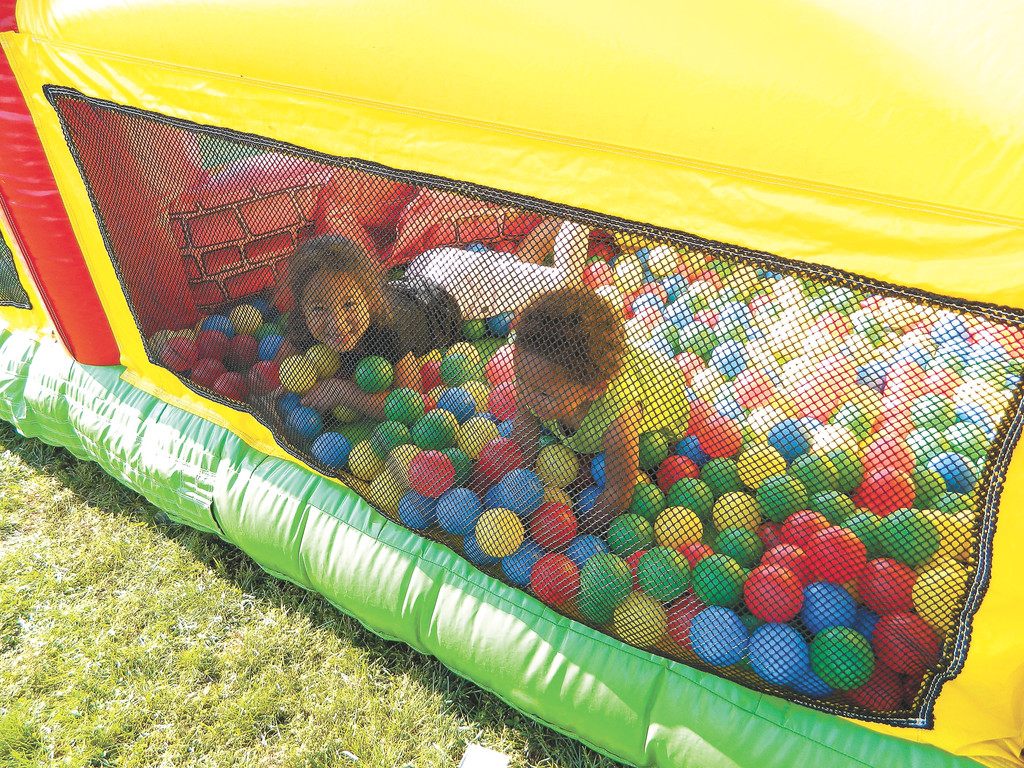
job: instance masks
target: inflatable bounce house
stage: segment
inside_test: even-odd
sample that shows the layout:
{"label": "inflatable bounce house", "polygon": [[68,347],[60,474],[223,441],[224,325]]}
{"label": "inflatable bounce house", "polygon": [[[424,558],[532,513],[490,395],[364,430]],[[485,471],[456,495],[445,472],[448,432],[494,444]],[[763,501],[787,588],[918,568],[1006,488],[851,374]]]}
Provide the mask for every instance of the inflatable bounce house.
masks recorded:
{"label": "inflatable bounce house", "polygon": [[541,722],[635,766],[1024,766],[1024,455],[1019,449],[1024,358],[1024,17],[1018,3],[830,2],[461,3],[3,0],[0,182],[0,415],[21,431],[96,462],[179,521],[230,541],[275,575],[317,592],[382,636],[407,642]]}

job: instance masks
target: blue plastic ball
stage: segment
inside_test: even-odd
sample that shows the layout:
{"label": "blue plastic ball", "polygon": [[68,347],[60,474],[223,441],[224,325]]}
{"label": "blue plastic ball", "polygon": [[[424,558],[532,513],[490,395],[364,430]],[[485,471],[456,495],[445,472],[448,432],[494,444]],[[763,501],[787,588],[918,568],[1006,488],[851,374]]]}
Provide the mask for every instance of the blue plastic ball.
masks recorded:
{"label": "blue plastic ball", "polygon": [[286,419],[288,414],[295,409],[301,406],[301,395],[294,393],[288,392],[281,395],[276,401],[275,406],[279,416]]}
{"label": "blue plastic ball", "polygon": [[792,462],[795,458],[807,452],[811,445],[811,436],[809,430],[797,419],[785,419],[774,426],[768,433],[767,442],[778,451],[788,463]]}
{"label": "blue plastic ball", "polygon": [[575,505],[575,510],[578,520],[582,521],[592,510],[597,499],[602,492],[602,488],[596,485],[591,485],[581,491]]}
{"label": "blue plastic ball", "polygon": [[437,403],[437,409],[447,411],[455,417],[460,425],[476,414],[476,402],[472,395],[464,389],[456,387],[448,390],[439,397]]}
{"label": "blue plastic ball", "polygon": [[812,671],[809,666],[802,671],[800,675],[790,683],[790,687],[799,692],[812,697],[819,698],[825,697],[833,693],[833,689],[823,681]]}
{"label": "blue plastic ball", "polygon": [[945,315],[935,322],[930,331],[930,336],[936,343],[940,345],[946,342],[955,341],[966,341],[969,337],[969,330],[966,321],[960,315]]}
{"label": "blue plastic ball", "polygon": [[467,488],[454,488],[441,495],[437,501],[436,512],[439,525],[453,535],[464,536],[472,532],[483,510],[482,504],[478,496]]}
{"label": "blue plastic ball", "polygon": [[608,549],[601,538],[593,535],[585,534],[574,537],[566,547],[565,554],[568,558],[574,562],[577,567],[581,569],[588,559],[594,555],[601,553],[607,553]]}
{"label": "blue plastic ball", "polygon": [[880,618],[879,614],[862,607],[857,609],[853,627],[856,630],[870,641],[873,641],[873,637],[876,625]]}
{"label": "blue plastic ball", "polygon": [[350,441],[341,434],[334,432],[325,432],[315,439],[311,447],[311,453],[318,461],[332,469],[338,469],[345,465],[352,447]]}
{"label": "blue plastic ball", "polygon": [[410,528],[417,530],[423,530],[429,527],[437,521],[436,509],[437,505],[437,500],[422,496],[411,490],[403,495],[399,502],[398,509],[398,515],[401,522]]}
{"label": "blue plastic ball", "polygon": [[481,242],[474,242],[463,246],[464,250],[472,252],[482,253],[486,253],[490,250],[487,245]]}
{"label": "blue plastic ball", "polygon": [[917,364],[925,368],[930,360],[930,355],[918,345],[909,345],[898,349],[893,359],[894,364],[909,361]]}
{"label": "blue plastic ball", "polygon": [[249,299],[248,304],[259,312],[264,322],[270,322],[273,320],[267,317],[272,314],[277,314],[276,309],[274,309],[266,299],[259,297],[254,297]]}
{"label": "blue plastic ball", "polygon": [[788,685],[802,676],[803,672],[809,665],[809,648],[799,632],[786,624],[765,624],[755,629],[749,640],[748,651],[753,670],[764,680],[779,685]]}
{"label": "blue plastic ball", "polygon": [[515,312],[505,312],[487,319],[487,326],[492,335],[496,337],[503,338],[509,334],[515,316]]}
{"label": "blue plastic ball", "polygon": [[669,305],[663,310],[662,315],[663,319],[673,323],[677,328],[687,325],[693,321],[693,312],[684,302],[678,301]]}
{"label": "blue plastic ball", "polygon": [[230,339],[234,337],[236,333],[235,327],[229,318],[223,315],[212,315],[204,318],[200,326],[200,330],[214,330],[219,331]]}
{"label": "blue plastic ball", "polygon": [[536,472],[526,469],[517,469],[506,474],[492,490],[494,494],[493,498],[499,508],[509,509],[521,517],[525,517],[535,511],[543,503],[544,487]]}
{"label": "blue plastic ball", "polygon": [[514,425],[514,419],[508,419],[500,422],[497,424],[499,436],[506,438],[511,438]]}
{"label": "blue plastic ball", "polygon": [[736,340],[730,340],[718,345],[713,352],[709,360],[708,366],[715,369],[728,378],[733,378],[747,368],[747,357],[743,343]]}
{"label": "blue plastic ball", "polygon": [[600,452],[592,458],[590,466],[590,473],[596,486],[603,489],[606,482],[605,471],[605,452]]}
{"label": "blue plastic ball", "polygon": [[939,474],[946,482],[948,490],[955,493],[966,494],[972,491],[977,481],[977,476],[967,459],[958,453],[946,452],[937,455],[927,462],[926,468]]}
{"label": "blue plastic ball", "polygon": [[498,559],[483,552],[478,543],[474,532],[464,536],[462,543],[465,556],[471,562],[477,565],[489,565],[498,561]]}
{"label": "blue plastic ball", "polygon": [[872,361],[860,366],[856,369],[857,377],[857,383],[880,392],[884,391],[888,372],[890,365],[889,361],[878,360]]}
{"label": "blue plastic ball", "polygon": [[323,423],[319,414],[313,409],[300,405],[288,413],[285,422],[286,431],[293,440],[302,441],[313,441],[323,430]]}
{"label": "blue plastic ball", "polygon": [[733,397],[723,397],[715,400],[713,406],[718,414],[724,417],[738,421],[742,421],[745,415],[745,410]]}
{"label": "blue plastic ball", "polygon": [[701,449],[698,438],[692,435],[685,438],[676,445],[675,454],[685,457],[690,458],[698,467],[702,467],[709,459],[708,455]]}
{"label": "blue plastic ball", "polygon": [[685,291],[688,287],[688,281],[684,275],[675,274],[669,276],[662,281],[662,286],[665,290],[670,302],[675,302]]}
{"label": "blue plastic ball", "polygon": [[260,340],[258,347],[258,360],[265,361],[271,360],[275,357],[284,341],[284,337],[278,334],[271,334]]}
{"label": "blue plastic ball", "polygon": [[747,629],[740,617],[732,610],[719,606],[711,606],[700,611],[692,620],[690,627],[690,639],[694,650],[699,657],[707,663],[717,666],[726,666],[737,663],[746,655],[749,637]]}
{"label": "blue plastic ball", "polygon": [[956,406],[955,415],[958,421],[964,421],[973,423],[987,431],[994,429],[995,425],[995,421],[984,407],[977,403],[970,402],[966,402]]}
{"label": "blue plastic ball", "polygon": [[852,628],[856,615],[856,603],[852,596],[840,585],[827,582],[815,582],[804,588],[804,602],[799,615],[807,628],[815,634],[829,627],[843,626]]}
{"label": "blue plastic ball", "polygon": [[502,568],[508,579],[515,585],[524,586],[529,583],[532,570],[537,561],[546,553],[535,541],[527,539],[516,552],[502,559]]}

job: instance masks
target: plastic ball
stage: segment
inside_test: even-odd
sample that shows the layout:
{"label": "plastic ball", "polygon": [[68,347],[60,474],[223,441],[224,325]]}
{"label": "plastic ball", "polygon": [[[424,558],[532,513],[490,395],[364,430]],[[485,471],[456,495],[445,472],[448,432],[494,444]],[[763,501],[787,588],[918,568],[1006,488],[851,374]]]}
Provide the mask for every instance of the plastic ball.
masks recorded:
{"label": "plastic ball", "polygon": [[498,508],[485,510],[478,519],[475,528],[475,534],[478,545],[483,552],[492,557],[503,558],[516,552],[522,544],[524,539],[524,531],[522,523],[518,517],[510,510]]}
{"label": "plastic ball", "polygon": [[664,494],[668,494],[675,483],[683,479],[699,477],[699,468],[691,459],[676,455],[666,457],[660,464],[657,471],[657,484]]}
{"label": "plastic ball", "polygon": [[494,497],[498,502],[498,506],[510,509],[522,517],[529,515],[539,507],[543,501],[544,488],[538,476],[533,471],[522,468],[517,468],[505,475],[492,490]]}
{"label": "plastic ball", "polygon": [[443,393],[437,400],[437,409],[449,412],[455,417],[460,425],[476,414],[477,410],[476,401],[470,393],[462,388],[452,388]]}
{"label": "plastic ball", "polygon": [[590,473],[594,482],[598,487],[603,488],[606,482],[605,473],[605,454],[602,452],[595,455],[591,461],[590,466]]}
{"label": "plastic ball", "polygon": [[666,497],[666,507],[681,507],[693,510],[702,521],[710,521],[715,500],[713,492],[709,485],[702,480],[694,478],[686,478],[673,484]]}
{"label": "plastic ball", "polygon": [[827,628],[841,626],[852,627],[856,614],[856,601],[842,586],[826,582],[815,582],[805,586],[803,606],[799,615],[805,626],[812,632],[816,634]]}
{"label": "plastic ball", "polygon": [[414,390],[406,388],[399,388],[391,391],[384,400],[384,411],[386,420],[399,422],[411,427],[424,416],[425,408],[422,395]]}
{"label": "plastic ball", "polygon": [[515,318],[515,312],[504,312],[500,314],[487,319],[486,324],[489,331],[493,336],[501,338],[508,336]]}
{"label": "plastic ball", "polygon": [[489,393],[487,399],[487,410],[501,421],[514,418],[516,411],[516,391],[514,382],[505,382],[496,386]]}
{"label": "plastic ball", "polygon": [[280,385],[278,364],[272,361],[267,360],[256,362],[246,376],[249,389],[251,393],[260,395],[267,394],[277,389]]}
{"label": "plastic ball", "polygon": [[516,552],[503,558],[501,562],[502,569],[509,581],[516,586],[525,586],[529,583],[532,569],[545,553],[536,543],[530,540],[525,540]]}
{"label": "plastic ball", "polygon": [[743,485],[740,479],[737,463],[730,459],[722,458],[715,458],[706,462],[701,469],[700,479],[705,482],[712,491],[716,498],[726,494],[743,490]]}
{"label": "plastic ball", "polygon": [[559,444],[553,444],[541,449],[536,462],[536,471],[541,480],[547,485],[564,488],[576,479],[579,472],[579,463],[575,453],[566,446]]}
{"label": "plastic ball", "polygon": [[574,507],[579,519],[584,519],[593,509],[595,502],[602,492],[601,488],[595,485],[590,485],[581,491],[576,500]]}
{"label": "plastic ball", "polygon": [[366,498],[369,503],[393,519],[398,519],[398,507],[401,499],[408,490],[400,485],[398,480],[389,472],[383,471],[371,483]]}
{"label": "plastic ball", "polygon": [[409,429],[399,422],[393,421],[386,421],[377,425],[370,434],[370,444],[378,457],[383,461],[396,446],[412,442]]}
{"label": "plastic ball", "polygon": [[340,368],[341,362],[341,357],[338,352],[322,344],[316,344],[305,352],[305,356],[314,366],[320,379],[330,378],[336,374]]}
{"label": "plastic ball", "polygon": [[926,571],[915,579],[911,592],[912,608],[938,634],[943,634],[955,624],[961,602],[969,581],[969,573],[966,568],[958,563],[953,563],[946,566]]}
{"label": "plastic ball", "polygon": [[464,555],[468,561],[480,566],[487,566],[497,562],[498,558],[494,558],[482,550],[474,532],[464,536],[461,543]]}
{"label": "plastic ball", "polygon": [[497,426],[493,421],[484,417],[472,417],[464,422],[459,428],[458,439],[458,447],[471,459],[476,460],[485,446],[493,440],[499,437]]}
{"label": "plastic ball", "polygon": [[832,526],[811,534],[805,548],[812,576],[818,580],[843,584],[859,577],[864,571],[867,565],[867,548],[855,533],[844,527]]}
{"label": "plastic ball", "polygon": [[736,463],[739,479],[748,488],[755,491],[769,478],[786,472],[787,462],[779,451],[769,445],[762,443],[756,443],[745,448],[738,458]]}
{"label": "plastic ball", "polygon": [[762,521],[760,505],[752,495],[741,492],[731,492],[723,495],[716,500],[712,512],[712,519],[716,529],[721,530],[728,528],[740,528],[756,532]]}
{"label": "plastic ball", "polygon": [[238,401],[244,401],[248,398],[249,390],[245,377],[238,373],[229,371],[220,375],[213,383],[212,390],[219,395],[227,399]]}
{"label": "plastic ball", "polygon": [[213,358],[203,358],[196,363],[191,372],[192,381],[200,386],[210,389],[212,389],[215,382],[222,374],[227,373],[227,369],[221,361]]}
{"label": "plastic ball", "polygon": [[573,562],[564,555],[557,553],[549,553],[536,562],[532,571],[530,581],[531,588],[541,600],[555,606],[562,606],[576,597],[580,587],[580,571]]}
{"label": "plastic ball", "polygon": [[472,462],[459,448],[450,448],[442,449],[441,452],[451,461],[454,471],[454,477],[453,486],[459,486],[464,485],[469,481],[472,470]]}
{"label": "plastic ball", "polygon": [[733,559],[721,554],[714,554],[701,560],[694,568],[692,574],[692,588],[697,597],[707,604],[732,607],[740,603],[743,595],[744,587],[749,572]]}
{"label": "plastic ball", "polygon": [[571,540],[565,549],[565,553],[578,567],[582,569],[587,561],[596,554],[608,552],[608,548],[600,537],[593,535],[586,534],[577,536]]}
{"label": "plastic ball", "polygon": [[436,499],[428,498],[420,495],[411,490],[405,493],[399,501],[397,512],[399,520],[406,526],[415,530],[424,530],[436,523]]}
{"label": "plastic ball", "polygon": [[904,508],[896,511],[881,520],[879,528],[879,541],[882,551],[889,557],[912,568],[919,566],[931,559],[938,551],[941,539],[938,529],[934,523],[918,511]]}
{"label": "plastic ball", "polygon": [[636,551],[648,549],[654,543],[654,532],[652,524],[644,517],[634,514],[624,514],[617,517],[612,521],[607,537],[608,546],[612,552],[622,557],[627,557]]}
{"label": "plastic ball", "polygon": [[229,339],[235,335],[236,330],[233,324],[227,316],[221,315],[212,315],[203,319],[200,325],[200,331],[209,330],[215,330],[221,332]]}
{"label": "plastic ball", "polygon": [[439,496],[436,509],[439,525],[453,535],[464,536],[472,532],[483,511],[483,507],[479,498],[475,493],[465,488],[454,488]]}
{"label": "plastic ball", "polygon": [[317,371],[313,364],[303,355],[294,355],[283,360],[280,364],[278,373],[282,387],[289,392],[303,394],[313,387],[317,382]]}
{"label": "plastic ball", "polygon": [[[806,550],[813,536],[817,533],[830,527],[828,521],[822,516],[809,510],[801,510],[791,514],[783,524],[779,532],[779,537],[782,542],[794,545]],[[808,561],[808,569],[811,563]]]}
{"label": "plastic ball", "polygon": [[646,432],[640,435],[639,446],[639,465],[642,470],[649,471],[661,464],[669,455],[669,443],[665,435],[660,432]]}
{"label": "plastic ball", "polygon": [[440,367],[440,360],[429,360],[422,363],[420,369],[420,388],[422,392],[428,392],[442,385],[439,369]]}
{"label": "plastic ball", "polygon": [[863,465],[854,451],[843,449],[829,450],[824,454],[836,471],[836,489],[843,493],[851,493],[860,485],[863,479]]}
{"label": "plastic ball", "polygon": [[667,616],[664,609],[657,601],[642,593],[631,592],[626,598],[613,612],[613,625],[616,633],[624,642],[637,647],[648,647],[657,644],[667,632]]}
{"label": "plastic ball", "polygon": [[742,444],[742,432],[738,423],[731,419],[716,415],[707,420],[696,432],[700,446],[704,453],[711,458],[726,458],[734,456],[738,453]]}
{"label": "plastic ball", "polygon": [[186,338],[176,336],[169,339],[164,343],[160,351],[160,360],[163,365],[175,372],[185,372],[191,370],[197,361],[199,354],[196,343]]}
{"label": "plastic ball", "polygon": [[798,420],[792,419],[787,419],[780,422],[768,432],[767,442],[779,452],[787,462],[793,461],[796,457],[809,451],[812,438],[810,431]]}
{"label": "plastic ball", "polygon": [[451,488],[455,478],[455,471],[450,459],[438,450],[426,450],[418,453],[411,459],[408,469],[408,479],[410,487],[419,494],[425,497],[437,499]]}
{"label": "plastic ball", "polygon": [[826,629],[816,635],[810,644],[810,668],[827,685],[840,690],[852,690],[864,684],[870,676],[874,667],[874,660],[871,647],[866,638],[851,628],[843,626],[834,626]]}
{"label": "plastic ball", "polygon": [[410,431],[410,437],[417,446],[425,450],[440,450],[454,445],[458,434],[459,424],[455,417],[447,411],[441,410],[436,410],[425,414],[414,423]]}
{"label": "plastic ball", "polygon": [[834,525],[840,524],[845,520],[857,513],[857,507],[848,496],[837,491],[827,491],[813,495],[809,502],[809,509],[821,515]]}
{"label": "plastic ball", "polygon": [[637,583],[642,591],[655,599],[666,603],[682,595],[689,585],[690,579],[690,570],[686,558],[676,551],[662,547],[654,547],[639,558],[637,565]]}
{"label": "plastic ball", "polygon": [[767,622],[776,623],[789,621],[797,616],[803,605],[803,585],[801,580],[793,570],[786,566],[767,563],[754,568],[744,585],[744,602],[753,615]]}
{"label": "plastic ball", "polygon": [[703,535],[703,525],[697,513],[691,509],[676,506],[667,508],[658,515],[654,522],[654,539],[660,546],[675,549],[680,549],[688,544],[699,542]]}
{"label": "plastic ball", "polygon": [[530,518],[530,536],[544,548],[553,550],[563,548],[576,536],[577,528],[577,521],[570,508],[558,503],[544,502],[532,514]]}
{"label": "plastic ball", "polygon": [[311,452],[315,459],[332,470],[341,469],[346,463],[352,448],[350,441],[341,434],[333,432],[325,432],[315,439],[311,447]]}
{"label": "plastic ball", "polygon": [[851,703],[869,710],[880,712],[889,712],[899,708],[903,699],[903,684],[899,675],[883,665],[877,664],[874,668],[868,680],[858,688],[845,692],[844,698]]}
{"label": "plastic ball", "polygon": [[907,473],[889,469],[882,469],[870,473],[854,493],[853,500],[859,507],[865,507],[883,517],[898,509],[908,507],[913,503],[914,497],[913,485]]}
{"label": "plastic ball", "polygon": [[485,376],[492,386],[496,386],[500,384],[514,381],[514,344],[507,344],[498,348],[488,360],[484,369]]}
{"label": "plastic ball", "polygon": [[[271,334],[260,339],[257,352],[260,360],[271,360],[275,358],[284,341],[284,337],[278,334]],[[226,352],[226,336],[225,338],[224,354]]]}
{"label": "plastic ball", "polygon": [[602,624],[612,620],[615,608],[621,604],[631,593],[632,576],[628,565],[618,556],[607,553],[597,553],[589,558],[580,569],[580,581],[578,605],[582,614],[592,623]]}
{"label": "plastic ball", "polygon": [[286,418],[285,429],[291,439],[298,441],[313,441],[323,430],[323,423],[319,414],[312,409],[301,406],[291,411]]}
{"label": "plastic ball", "polygon": [[249,335],[238,334],[228,342],[228,347],[225,357],[225,363],[229,369],[243,373],[249,370],[258,358],[258,342],[253,336]]}
{"label": "plastic ball", "polygon": [[639,482],[634,486],[628,512],[639,514],[652,522],[666,507],[665,496],[657,486],[644,482]]}
{"label": "plastic ball", "polygon": [[711,606],[699,612],[691,619],[689,626],[689,639],[694,651],[704,662],[716,666],[727,666],[737,663],[746,655],[749,638],[748,630],[738,615],[733,611],[720,606]]}
{"label": "plastic ball", "polygon": [[933,457],[926,465],[927,469],[937,473],[945,480],[948,490],[961,494],[971,493],[977,481],[977,476],[968,461],[958,453],[946,452]]}
{"label": "plastic ball", "polygon": [[865,570],[858,580],[858,593],[862,602],[875,613],[904,613],[912,611],[914,607],[912,592],[917,576],[911,568],[894,560],[886,558],[877,558],[868,562]]}
{"label": "plastic ball", "polygon": [[368,440],[364,440],[354,445],[348,457],[349,468],[353,475],[366,482],[370,482],[378,476],[384,469],[383,460],[377,456]]}
{"label": "plastic ball", "polygon": [[796,630],[786,624],[765,624],[754,630],[749,639],[748,652],[752,668],[765,681],[779,685],[788,685],[798,678],[809,665],[809,649],[805,641]]}
{"label": "plastic ball", "polygon": [[220,331],[212,330],[202,330],[196,335],[195,344],[199,358],[211,358],[223,362],[225,356],[228,348],[228,337]]}
{"label": "plastic ball", "polygon": [[714,549],[718,552],[734,559],[743,567],[749,569],[758,564],[763,553],[763,544],[758,533],[742,528],[728,528],[721,531],[716,538]]}
{"label": "plastic ball", "polygon": [[235,329],[237,334],[245,334],[252,335],[263,322],[263,318],[260,312],[255,308],[247,304],[243,304],[237,306],[230,311],[228,318]]}
{"label": "plastic ball", "polygon": [[482,339],[488,335],[489,329],[487,321],[480,319],[472,319],[464,322],[462,328],[463,335],[467,338],[473,340],[478,340]]}
{"label": "plastic ball", "polygon": [[838,480],[838,472],[831,464],[826,456],[816,455],[803,455],[794,460],[788,469],[788,474],[803,483],[808,496],[834,490]]}
{"label": "plastic ball", "polygon": [[909,675],[918,674],[937,663],[940,657],[941,643],[933,629],[920,617],[911,613],[894,613],[881,616],[875,627],[874,640],[875,651],[879,660],[892,670]]}
{"label": "plastic ball", "polygon": [[355,383],[364,391],[371,394],[383,391],[391,386],[394,374],[392,365],[385,358],[377,356],[369,356],[364,358],[357,364],[354,375]]}

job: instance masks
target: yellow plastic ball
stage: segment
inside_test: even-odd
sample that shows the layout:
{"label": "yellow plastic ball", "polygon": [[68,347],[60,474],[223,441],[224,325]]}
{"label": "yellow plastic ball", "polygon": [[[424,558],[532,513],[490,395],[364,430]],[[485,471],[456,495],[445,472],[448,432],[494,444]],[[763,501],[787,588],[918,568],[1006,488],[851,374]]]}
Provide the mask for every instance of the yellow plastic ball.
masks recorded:
{"label": "yellow plastic ball", "polygon": [[353,475],[366,482],[371,482],[384,471],[384,464],[375,454],[369,441],[365,439],[353,446],[348,458],[349,469]]}
{"label": "yellow plastic ball", "polygon": [[472,460],[477,460],[482,449],[492,440],[499,436],[497,426],[489,419],[485,417],[472,417],[462,424],[459,430],[458,439],[459,448]]}
{"label": "yellow plastic ball", "polygon": [[164,346],[168,340],[176,335],[175,331],[166,329],[155,332],[148,339],[149,349],[154,356],[159,356]]}
{"label": "yellow plastic ball", "polygon": [[313,387],[317,382],[317,371],[313,364],[304,355],[293,355],[281,362],[279,369],[279,376],[282,387],[289,392],[303,394]]}
{"label": "yellow plastic ball", "polygon": [[633,293],[639,290],[644,284],[644,269],[640,262],[634,257],[625,257],[620,259],[615,266],[613,278],[614,286],[624,293]]}
{"label": "yellow plastic ball", "polygon": [[935,556],[955,560],[965,560],[969,555],[972,543],[973,514],[969,511],[960,511],[952,513],[947,513],[937,510],[926,509],[921,511],[922,515],[934,524],[940,536],[940,544]]}
{"label": "yellow plastic ball", "polygon": [[815,430],[812,440],[811,452],[817,454],[825,453],[835,450],[846,450],[856,452],[859,446],[859,442],[856,435],[849,429],[840,425],[834,425],[826,424]]}
{"label": "yellow plastic ball", "polygon": [[550,486],[546,486],[544,490],[543,499],[543,503],[554,503],[563,505],[571,509],[573,507],[571,498],[567,492],[561,488]]}
{"label": "yellow plastic ball", "polygon": [[385,466],[388,471],[404,491],[409,489],[408,471],[410,462],[421,450],[413,444],[402,444],[392,449],[385,461]]}
{"label": "yellow plastic ball", "polygon": [[433,349],[425,355],[419,358],[419,363],[420,367],[429,362],[440,362],[443,358],[443,352],[439,349]]}
{"label": "yellow plastic ball", "polygon": [[367,501],[387,515],[392,518],[397,518],[399,501],[405,492],[394,477],[388,472],[381,472],[371,483],[367,497]]}
{"label": "yellow plastic ball", "polygon": [[190,328],[186,328],[181,330],[173,332],[173,336],[186,339],[194,342],[197,337],[197,333],[194,329]]}
{"label": "yellow plastic ball", "polygon": [[317,344],[306,351],[305,355],[314,366],[320,379],[330,378],[339,370],[341,361],[340,355],[334,350],[322,344]]}
{"label": "yellow plastic ball", "polygon": [[613,616],[613,626],[616,632],[623,641],[636,647],[647,647],[657,644],[667,633],[667,614],[659,602],[642,592],[631,592],[615,610]]}
{"label": "yellow plastic ball", "polygon": [[335,407],[332,412],[335,419],[342,423],[350,423],[358,420],[362,416],[359,412],[353,409],[340,405]]}
{"label": "yellow plastic ball", "polygon": [[761,514],[759,506],[756,500],[752,495],[742,492],[730,492],[721,496],[715,501],[712,511],[713,522],[717,530],[721,531],[730,528],[740,528],[756,532],[761,522]]}
{"label": "yellow plastic ball", "polygon": [[683,507],[669,507],[659,513],[655,520],[654,529],[655,540],[661,546],[671,549],[678,549],[692,543],[696,543],[700,541],[703,535],[703,525],[698,515],[693,510]]}
{"label": "yellow plastic ball", "polygon": [[747,487],[753,490],[758,489],[765,480],[774,475],[784,473],[787,467],[786,461],[779,451],[765,443],[755,443],[744,449],[736,461],[740,480]]}
{"label": "yellow plastic ball", "polygon": [[509,509],[501,508],[496,508],[484,511],[476,523],[475,530],[477,544],[484,553],[492,557],[502,558],[512,554],[517,551],[523,542],[525,534],[522,523],[518,516]]}
{"label": "yellow plastic ball", "polygon": [[464,355],[468,361],[475,365],[480,365],[481,358],[477,348],[468,342],[458,342],[449,348],[445,354],[445,358],[449,355],[458,354]]}
{"label": "yellow plastic ball", "polygon": [[449,388],[443,385],[439,385],[429,390],[428,395],[436,402]]}
{"label": "yellow plastic ball", "polygon": [[471,380],[464,383],[461,387],[469,393],[473,398],[476,404],[478,412],[483,412],[487,411],[488,397],[491,388],[481,380]]}
{"label": "yellow plastic ball", "polygon": [[676,271],[679,261],[679,255],[674,249],[667,245],[658,245],[648,252],[647,259],[648,267],[655,277],[659,278],[663,278]]}
{"label": "yellow plastic ball", "polygon": [[937,569],[923,572],[917,578],[912,589],[913,604],[918,615],[940,634],[944,634],[954,625],[963,596],[966,591],[969,579],[969,571],[958,563]]}
{"label": "yellow plastic ball", "polygon": [[559,443],[554,443],[540,450],[536,464],[536,472],[538,476],[545,485],[560,488],[564,488],[577,478],[579,471],[579,462],[575,453],[567,447]]}
{"label": "yellow plastic ball", "polygon": [[247,304],[236,306],[236,307],[230,311],[228,317],[238,334],[253,335],[258,328],[263,324],[263,319],[261,313],[254,307]]}

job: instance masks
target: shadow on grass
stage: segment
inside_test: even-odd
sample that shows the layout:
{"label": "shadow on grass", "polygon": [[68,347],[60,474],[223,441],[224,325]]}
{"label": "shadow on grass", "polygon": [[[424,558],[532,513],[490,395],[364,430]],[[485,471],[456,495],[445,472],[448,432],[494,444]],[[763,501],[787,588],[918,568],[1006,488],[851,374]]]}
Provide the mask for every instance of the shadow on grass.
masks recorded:
{"label": "shadow on grass", "polygon": [[375,666],[392,675],[406,674],[418,684],[442,696],[455,716],[488,728],[510,728],[529,734],[527,759],[532,763],[550,763],[574,766],[619,766],[616,762],[563,735],[537,723],[464,678],[458,676],[433,657],[423,655],[406,644],[383,639],[352,618],[338,611],[324,597],[268,574],[250,556],[216,536],[172,522],[144,497],[118,482],[94,462],[79,460],[62,447],[52,446],[34,438],[23,437],[8,423],[0,420],[0,447],[18,456],[27,466],[67,488],[79,502],[144,524],[162,536],[187,550],[195,559],[260,602],[303,615],[313,625],[336,634],[370,657]]}

